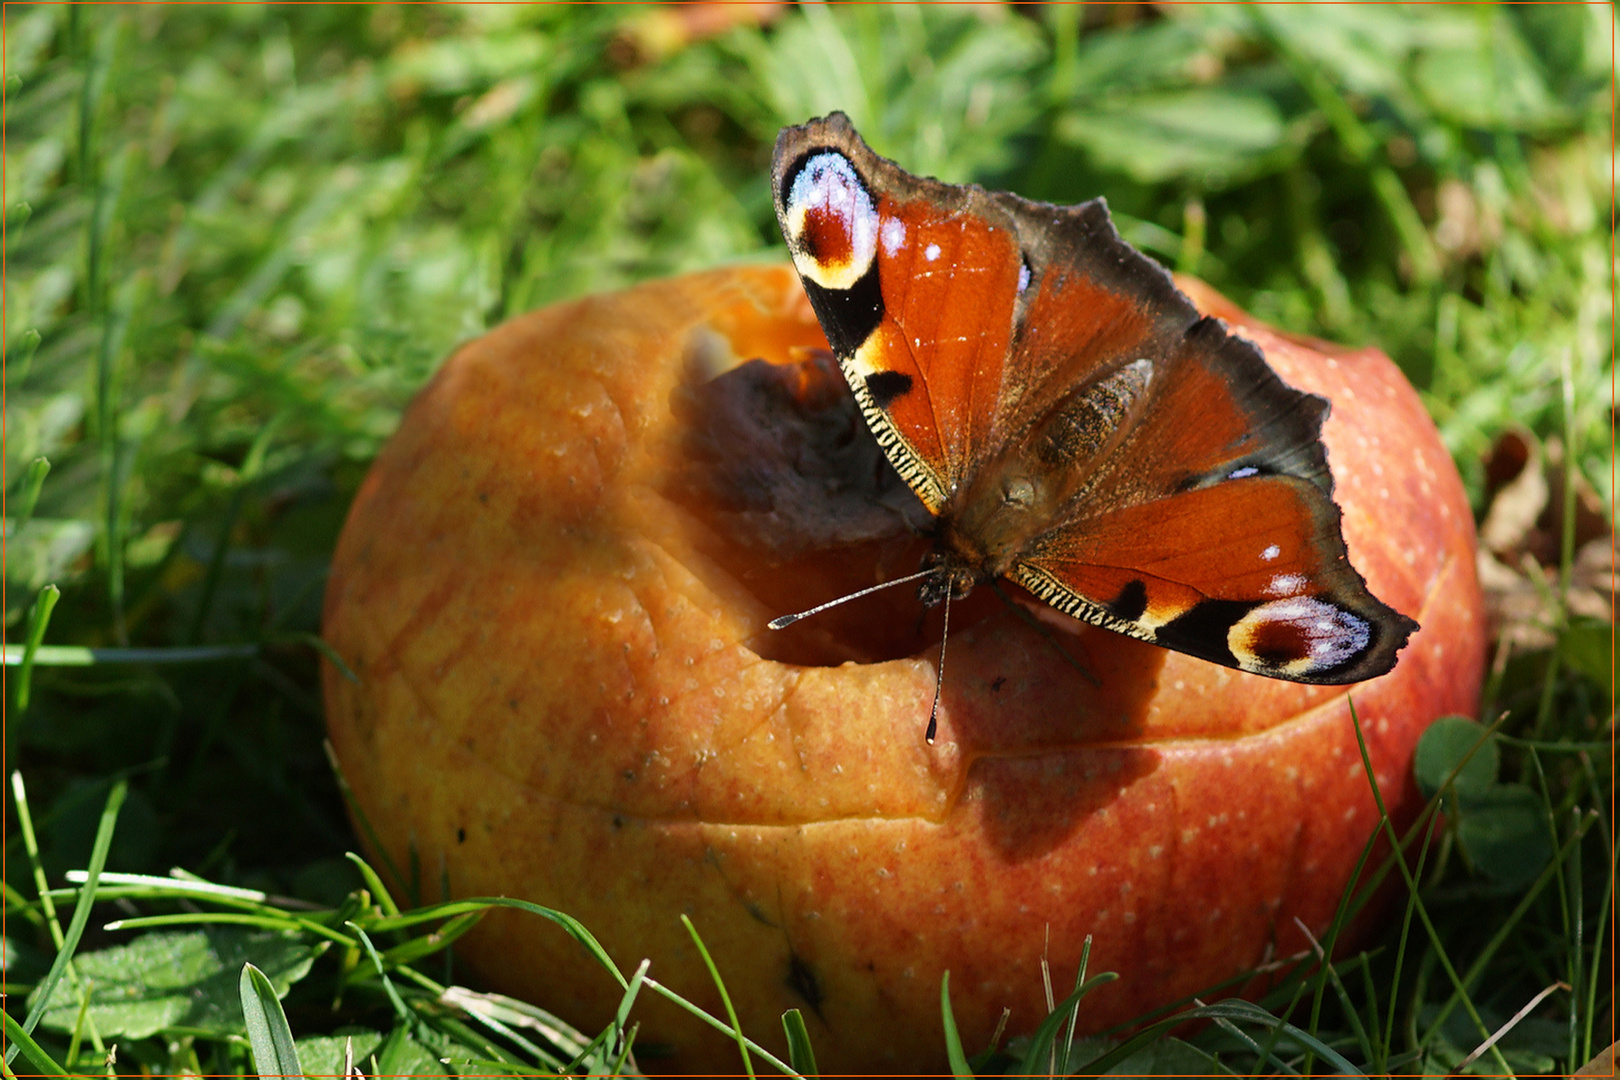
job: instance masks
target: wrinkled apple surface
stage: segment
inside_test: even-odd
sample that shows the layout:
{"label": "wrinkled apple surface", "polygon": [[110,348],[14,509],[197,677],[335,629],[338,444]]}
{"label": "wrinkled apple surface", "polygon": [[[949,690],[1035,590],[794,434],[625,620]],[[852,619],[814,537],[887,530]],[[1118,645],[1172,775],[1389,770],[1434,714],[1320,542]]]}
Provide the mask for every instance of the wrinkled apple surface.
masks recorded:
{"label": "wrinkled apple surface", "polygon": [[[940,620],[902,586],[774,633],[767,620],[917,569],[926,514],[891,473],[853,410],[791,267],[743,265],[565,303],[516,319],[458,350],[415,400],[359,491],[332,564],[323,633],[359,678],[324,672],[331,739],[360,807],[396,866],[420,866],[423,898],[508,894],[581,918],[627,972],[649,957],[651,976],[719,1015],[721,1002],[678,916],[688,915],[706,941],[749,1035],[785,1056],[780,1013],[800,1008],[825,1071],[933,1071],[945,1067],[938,995],[945,970],[968,1052],[985,1046],[1005,1006],[1015,1035],[1044,1017],[1043,952],[1059,988],[1071,985],[1085,937],[1094,939],[1089,970],[1122,976],[1084,1000],[1081,1030],[1099,1031],[1310,946],[1296,923],[1323,932],[1378,817],[1349,711],[1353,699],[1383,798],[1401,826],[1421,805],[1408,771],[1415,740],[1433,718],[1476,708],[1484,654],[1471,516],[1456,472],[1417,396],[1386,356],[1279,335],[1194,281],[1181,282],[1198,303],[1259,343],[1285,381],[1333,400],[1325,434],[1351,558],[1377,596],[1422,623],[1392,673],[1354,688],[1305,686],[1240,673],[1055,617],[1030,620],[1023,597],[980,589],[954,609],[936,745],[922,738],[935,688]],[[606,1023],[622,992],[559,928],[502,910],[463,940],[459,953],[491,987],[533,1000],[587,1029]],[[643,992],[638,1060],[649,1070],[738,1072],[736,1044]]]}

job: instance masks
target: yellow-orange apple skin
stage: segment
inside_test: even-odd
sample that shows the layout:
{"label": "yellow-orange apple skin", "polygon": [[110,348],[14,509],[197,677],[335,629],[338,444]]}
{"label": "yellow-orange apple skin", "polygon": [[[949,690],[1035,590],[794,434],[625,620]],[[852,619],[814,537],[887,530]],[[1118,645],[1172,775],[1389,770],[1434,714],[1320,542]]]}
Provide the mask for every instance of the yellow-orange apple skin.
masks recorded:
{"label": "yellow-orange apple skin", "polygon": [[[847,551],[776,562],[729,543],[724,518],[668,494],[690,444],[672,400],[714,371],[755,356],[782,363],[825,343],[789,266],[736,266],[559,304],[516,319],[459,349],[415,399],[361,487],[336,550],[326,597],[324,636],[357,677],[324,670],[330,737],[359,807],[395,866],[419,866],[422,897],[509,895],[563,910],[589,926],[626,973],[648,958],[651,976],[720,1016],[721,1002],[679,917],[688,915],[711,951],[748,1035],[785,1056],[780,1014],[802,1009],[824,1071],[934,1071],[946,1067],[939,1006],[944,972],[969,1053],[985,1046],[1006,1007],[1010,1033],[1029,1032],[1043,1016],[1042,954],[1062,994],[1091,935],[1090,971],[1122,976],[1084,1000],[1081,1029],[1100,1030],[1310,946],[1295,922],[1323,933],[1377,817],[1350,712],[1353,699],[1381,793],[1399,827],[1420,805],[1408,772],[1415,741],[1434,717],[1476,709],[1485,651],[1470,512],[1457,474],[1415,392],[1381,352],[1334,348],[1269,330],[1196,281],[1179,282],[1198,303],[1259,344],[1285,381],[1333,400],[1324,432],[1351,559],[1379,598],[1422,622],[1390,674],[1351,688],[1297,685],[1240,673],[1084,626],[1056,633],[1096,676],[1096,685],[987,590],[974,618],[953,616],[937,743],[922,738],[934,692],[938,631],[900,656],[827,667],[786,662],[795,628],[772,634],[764,623],[877,575]],[[531,1000],[588,1029],[607,1022],[622,992],[558,927],[536,917],[502,910],[464,939],[458,954],[490,987]],[[638,1002],[643,1067],[686,1072],[741,1071],[735,1045],[644,990]],[[909,586],[856,602],[843,625],[916,632],[920,610]]]}

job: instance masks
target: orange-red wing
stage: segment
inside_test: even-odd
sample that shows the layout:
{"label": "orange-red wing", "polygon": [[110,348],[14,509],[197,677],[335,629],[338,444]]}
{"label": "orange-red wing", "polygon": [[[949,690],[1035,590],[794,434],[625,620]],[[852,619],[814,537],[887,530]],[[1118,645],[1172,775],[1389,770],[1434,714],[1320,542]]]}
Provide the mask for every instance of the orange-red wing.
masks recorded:
{"label": "orange-red wing", "polygon": [[902,371],[916,379],[914,390],[888,400],[884,412],[903,432],[916,434],[918,448],[934,446],[935,468],[944,476],[948,494],[990,450],[1001,397],[1005,363],[1009,355],[1020,264],[1015,238],[1006,227],[998,229],[978,215],[942,212],[928,200],[880,199],[880,241],[877,261],[884,307],[884,321],[855,353],[853,366],[864,376],[873,371]]}
{"label": "orange-red wing", "polygon": [[1132,506],[1087,520],[1085,528],[1049,533],[1012,572],[1015,580],[1060,610],[1130,635],[1232,667],[1304,682],[1348,683],[1383,673],[1415,625],[1373,597],[1344,554],[1336,512],[1315,487],[1292,476],[1252,476]]}
{"label": "orange-red wing", "polygon": [[1136,421],[1104,458],[1092,464],[1088,483],[1029,544],[1013,576],[1054,606],[1137,637],[1245,670],[1306,682],[1351,683],[1386,671],[1415,624],[1373,597],[1348,560],[1319,431],[1327,403],[1281,384],[1250,343],[1230,336],[1214,320],[1200,320],[1156,366],[1153,384]]}
{"label": "orange-red wing", "polygon": [[870,150],[840,114],[784,131],[778,142],[773,177],[777,213],[807,293],[868,422],[889,459],[931,511],[938,513],[996,444],[997,417],[1005,411],[1005,365],[1011,352],[1021,284],[1028,281],[1014,224],[994,197],[982,190],[913,177]]}

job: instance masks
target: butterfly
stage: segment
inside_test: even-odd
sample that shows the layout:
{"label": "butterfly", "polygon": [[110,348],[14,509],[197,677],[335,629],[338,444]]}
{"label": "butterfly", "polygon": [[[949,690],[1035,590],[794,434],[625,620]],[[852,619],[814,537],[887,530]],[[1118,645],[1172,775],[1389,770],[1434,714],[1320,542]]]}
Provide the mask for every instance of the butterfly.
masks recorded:
{"label": "butterfly", "polygon": [[780,132],[772,162],[773,205],[803,287],[868,426],[889,462],[930,512],[933,547],[914,579],[927,606],[959,600],[977,585],[1007,578],[1065,615],[1230,668],[1305,683],[1348,684],[1386,673],[1417,623],[1375,598],[1348,559],[1321,432],[1329,401],[1284,384],[1253,343],[1198,312],[1164,269],[1120,238],[1102,198],[1067,207],[911,175],[867,147],[845,114],[835,113]]}

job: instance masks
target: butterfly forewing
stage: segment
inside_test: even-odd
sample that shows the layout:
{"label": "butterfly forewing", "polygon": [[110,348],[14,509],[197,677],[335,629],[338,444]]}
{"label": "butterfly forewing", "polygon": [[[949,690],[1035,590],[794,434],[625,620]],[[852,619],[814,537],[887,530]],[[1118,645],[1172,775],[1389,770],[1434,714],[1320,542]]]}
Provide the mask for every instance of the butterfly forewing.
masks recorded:
{"label": "butterfly forewing", "polygon": [[1255,346],[1199,314],[1164,271],[1117,236],[1101,200],[1066,208],[911,176],[867,148],[841,113],[781,133],[773,169],[778,216],[806,289],[868,423],[896,469],[935,516],[935,560],[978,581],[1005,575],[1058,609],[1084,620],[1232,667],[1295,681],[1345,683],[1383,674],[1416,624],[1374,598],[1348,561],[1321,433],[1327,402],[1283,384]]}
{"label": "butterfly forewing", "polygon": [[1009,356],[1022,266],[1014,230],[985,192],[914,178],[870,151],[842,117],[785,130],[778,142],[774,172],[777,212],[807,292],[865,416],[893,465],[936,514],[992,445],[996,418],[1002,414],[1003,367]]}

